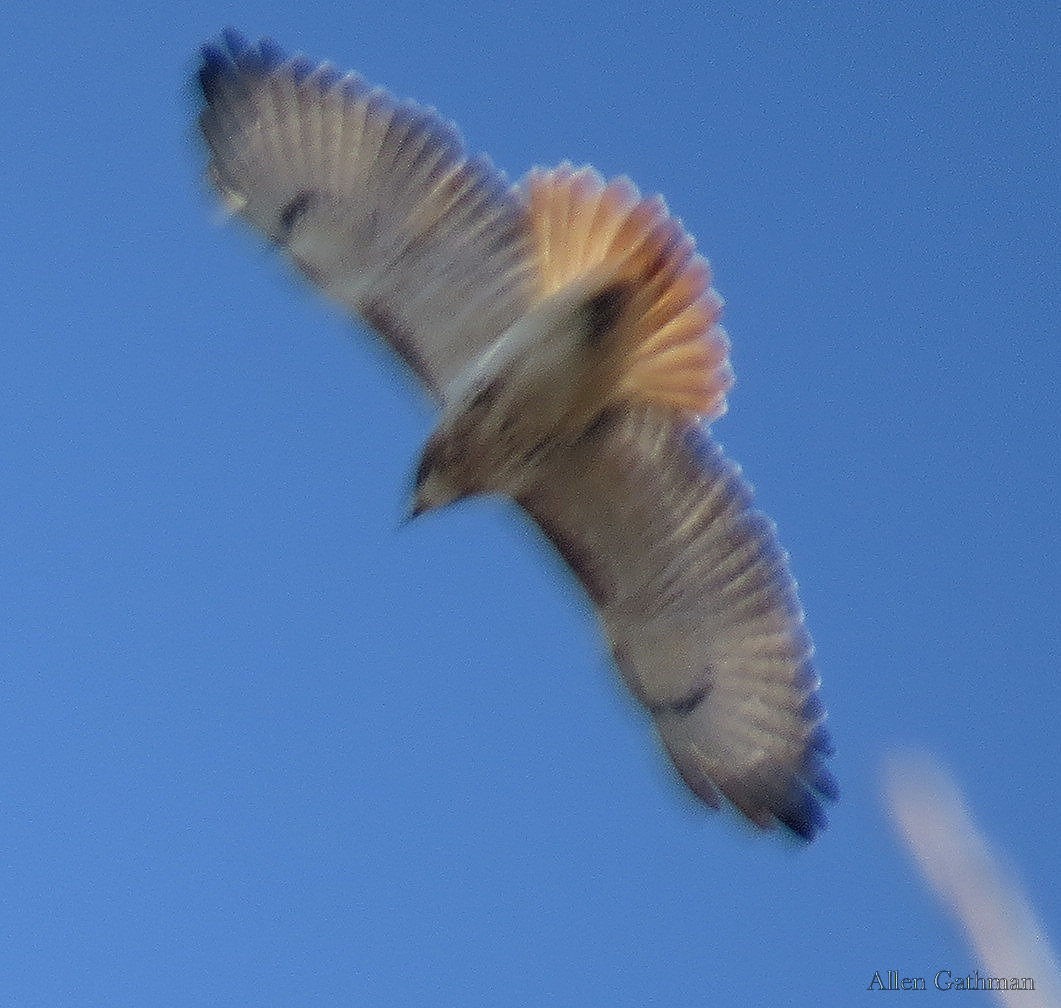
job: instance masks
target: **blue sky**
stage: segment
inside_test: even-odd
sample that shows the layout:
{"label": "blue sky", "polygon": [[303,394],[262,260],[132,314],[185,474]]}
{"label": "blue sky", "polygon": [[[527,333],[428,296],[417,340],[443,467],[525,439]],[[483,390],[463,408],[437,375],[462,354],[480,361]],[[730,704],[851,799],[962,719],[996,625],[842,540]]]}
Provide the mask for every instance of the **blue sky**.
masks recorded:
{"label": "blue sky", "polygon": [[[1016,868],[1054,939],[1061,938],[1058,460],[1058,16],[1052,4],[937,4],[928,12],[868,5],[528,4],[274,4],[268,3],[10,8],[0,127],[5,138],[0,411],[5,479],[0,497],[0,989],[16,1005],[860,1005],[874,970],[965,972],[977,963],[902,851],[881,805],[881,763],[895,747],[927,748],[953,770],[980,822]],[[249,233],[217,226],[193,129],[195,51],[226,23],[336,63],[439,108],[513,177],[569,157],[663,194],[715,266],[739,381],[715,434],[743,466],[790,552],[817,649],[843,793],[827,832],[810,848],[750,830],[687,799],[611,670],[585,599],[567,572],[510,507],[482,500],[398,527],[432,409],[361,331],[307,290]]]}

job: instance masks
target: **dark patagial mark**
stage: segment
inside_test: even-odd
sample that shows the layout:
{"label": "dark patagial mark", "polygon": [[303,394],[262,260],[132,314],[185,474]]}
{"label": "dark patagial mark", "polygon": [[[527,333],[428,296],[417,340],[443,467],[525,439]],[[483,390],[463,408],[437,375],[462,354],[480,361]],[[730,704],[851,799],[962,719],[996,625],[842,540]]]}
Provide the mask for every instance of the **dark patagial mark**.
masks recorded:
{"label": "dark patagial mark", "polygon": [[688,715],[703,703],[711,691],[712,687],[710,683],[705,683],[693,689],[690,693],[671,704],[671,709],[680,716]]}
{"label": "dark patagial mark", "polygon": [[408,327],[401,324],[387,305],[381,301],[369,300],[361,306],[360,313],[366,322],[380,333],[391,345],[406,363],[421,379],[429,389],[438,392],[434,378],[428,369],[427,362],[417,346],[412,332]]}
{"label": "dark patagial mark", "polygon": [[279,222],[278,243],[287,243],[299,219],[307,213],[321,201],[321,194],[315,190],[303,190],[296,194],[282,209],[279,216]]}
{"label": "dark patagial mark", "polygon": [[273,236],[275,242],[279,245],[288,247],[289,254],[297,267],[311,282],[319,286],[325,286],[325,277],[319,265],[299,254],[296,248],[292,248],[292,237],[295,229],[303,218],[321,204],[324,198],[319,191],[310,189],[298,192],[282,209],[279,215],[277,229]]}
{"label": "dark patagial mark", "polygon": [[545,513],[545,509],[538,506],[532,493],[519,497],[518,502],[534,519],[561,556],[580,580],[591,598],[598,607],[606,607],[612,599],[613,592],[598,566],[592,560],[593,550],[579,542],[565,531],[564,522]]}
{"label": "dark patagial mark", "polygon": [[702,704],[712,690],[712,685],[710,681],[697,684],[690,692],[675,700],[649,705],[649,709],[653,715],[666,714],[671,714],[679,716],[685,716],[691,713]]}

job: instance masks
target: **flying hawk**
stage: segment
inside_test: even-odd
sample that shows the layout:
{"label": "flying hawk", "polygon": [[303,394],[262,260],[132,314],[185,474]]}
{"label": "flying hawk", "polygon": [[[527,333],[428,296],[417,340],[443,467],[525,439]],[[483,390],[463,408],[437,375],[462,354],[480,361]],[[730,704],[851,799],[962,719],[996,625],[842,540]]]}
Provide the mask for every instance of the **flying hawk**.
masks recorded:
{"label": "flying hawk", "polygon": [[442,413],[418,469],[413,514],[476,494],[504,494],[519,503],[572,566],[593,602],[624,681],[651,715],[663,744],[688,787],[711,807],[723,796],[760,828],[781,824],[809,840],[825,825],[822,801],[836,799],[836,785],[824,762],[831,752],[801,607],[772,523],[753,508],[750,487],[706,432],[706,424],[723,413],[732,376],[708,266],[660,198],[644,199],[626,178],[605,182],[592,168],[536,170],[514,188],[484,159],[467,156],[455,128],[436,113],[334,69],[228,32],[203,49],[199,78],[205,104],[198,121],[209,152],[208,177],[226,205],[286,252],[307,278],[378,331],[439,402]]}

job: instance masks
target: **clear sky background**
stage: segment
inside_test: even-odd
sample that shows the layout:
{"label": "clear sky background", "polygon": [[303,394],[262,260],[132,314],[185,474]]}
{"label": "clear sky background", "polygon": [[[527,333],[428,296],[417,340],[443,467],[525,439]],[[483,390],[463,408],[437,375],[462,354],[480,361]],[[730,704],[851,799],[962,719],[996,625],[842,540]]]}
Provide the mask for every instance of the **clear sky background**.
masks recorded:
{"label": "clear sky background", "polygon": [[[921,975],[978,965],[898,844],[881,803],[881,764],[894,747],[928,748],[953,770],[979,820],[1018,871],[1054,939],[1061,939],[1061,707],[1057,129],[1060,27],[1054,4],[813,5],[313,3],[103,3],[6,6],[1,121],[3,334],[0,343],[0,1004],[31,1006],[555,1005],[646,1006],[878,1004],[866,988],[875,970]],[[688,800],[612,671],[581,589],[516,511],[480,500],[398,527],[432,409],[362,331],[311,293],[250,233],[218,225],[193,127],[196,49],[227,23],[335,63],[439,108],[511,176],[570,157],[664,194],[714,265],[739,380],[715,433],[745,470],[790,552],[817,649],[843,793],[827,832],[807,848]]]}

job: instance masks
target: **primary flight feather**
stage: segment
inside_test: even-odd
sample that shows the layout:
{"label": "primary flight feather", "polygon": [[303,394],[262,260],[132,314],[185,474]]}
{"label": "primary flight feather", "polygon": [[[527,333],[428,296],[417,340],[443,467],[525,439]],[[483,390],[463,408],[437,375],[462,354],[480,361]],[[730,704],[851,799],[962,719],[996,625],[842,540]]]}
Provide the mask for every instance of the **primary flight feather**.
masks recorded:
{"label": "primary flight feather", "polygon": [[761,828],[779,822],[809,840],[825,825],[822,802],[836,797],[810,642],[787,563],[771,523],[753,508],[750,489],[703,426],[723,412],[732,377],[708,267],[660,199],[644,199],[625,178],[607,182],[590,169],[537,170],[512,188],[485,159],[467,157],[455,129],[431,110],[398,99],[356,77],[228,32],[203,50],[199,79],[205,102],[199,122],[209,153],[208,176],[226,205],[283,249],[308,279],[377,330],[440,403],[441,414],[418,468],[413,514],[484,492],[506,495],[520,504],[575,570],[594,604],[623,679],[651,716],[676,769],[694,793],[714,807],[722,795]]}

